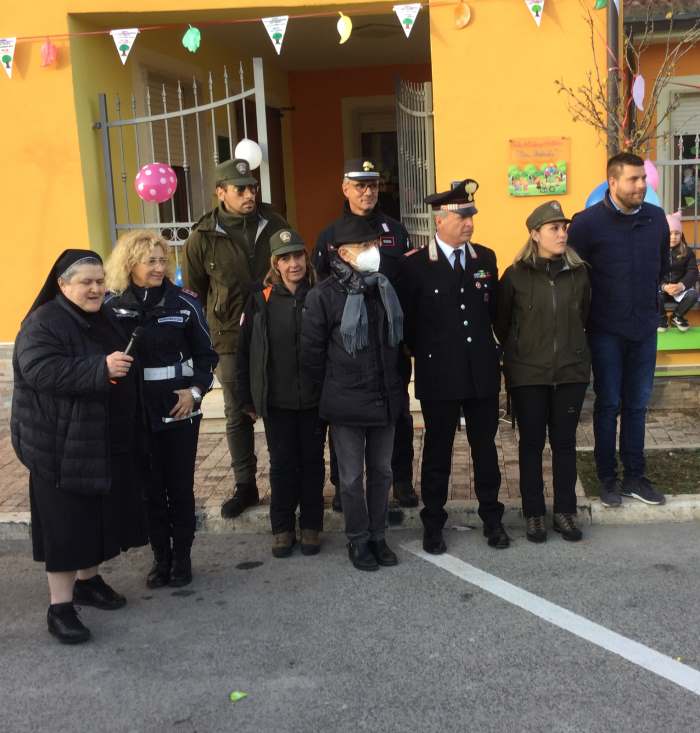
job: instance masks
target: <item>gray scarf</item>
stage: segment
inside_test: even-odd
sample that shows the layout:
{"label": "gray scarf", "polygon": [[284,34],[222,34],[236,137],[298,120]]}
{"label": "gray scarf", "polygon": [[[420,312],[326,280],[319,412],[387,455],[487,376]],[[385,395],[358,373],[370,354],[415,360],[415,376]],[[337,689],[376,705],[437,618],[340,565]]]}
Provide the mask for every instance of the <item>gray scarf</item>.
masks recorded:
{"label": "gray scarf", "polygon": [[[367,309],[364,292],[348,292],[344,308],[340,328],[344,348],[348,354],[354,357],[358,351],[362,350],[368,346],[369,342]],[[388,323],[388,342],[391,347],[396,347],[403,339],[403,312],[394,288],[385,276],[377,272],[363,275],[362,278],[368,287],[376,285],[378,289],[385,310]]]}

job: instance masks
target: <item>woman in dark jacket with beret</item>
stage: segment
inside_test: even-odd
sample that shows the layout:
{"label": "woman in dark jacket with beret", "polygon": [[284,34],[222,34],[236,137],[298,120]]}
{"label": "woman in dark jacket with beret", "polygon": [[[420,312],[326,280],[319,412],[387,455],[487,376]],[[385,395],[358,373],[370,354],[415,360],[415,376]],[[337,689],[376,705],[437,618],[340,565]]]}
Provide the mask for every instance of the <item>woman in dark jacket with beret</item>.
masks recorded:
{"label": "woman in dark jacket with beret", "polygon": [[545,510],[542,468],[542,454],[547,432],[552,452],[554,497],[553,528],[569,541],[579,541],[582,535],[576,524],[576,430],[585,393],[590,377],[590,357],[585,332],[590,300],[590,285],[585,264],[567,245],[567,227],[569,222],[557,201],[551,201],[536,208],[527,219],[528,241],[500,280],[496,333],[504,349],[504,373],[519,431],[519,459],[521,495],[527,524],[527,539],[533,542],[546,541]]}
{"label": "woman in dark jacket with beret", "polygon": [[98,566],[126,549],[147,543],[142,488],[141,427],[137,380],[131,357],[122,352],[128,339],[103,309],[105,286],[102,259],[90,250],[68,250],[59,257],[21,327],[13,353],[14,387],[11,422],[12,444],[20,460],[30,471],[29,486],[34,560],[45,562],[51,598],[47,616],[48,630],[63,643],[78,643],[88,640],[91,632],[79,620],[73,603],[113,610],[127,602],[98,575]]}
{"label": "woman in dark jacket with beret", "polygon": [[385,532],[388,493],[392,479],[391,463],[395,422],[402,407],[403,387],[398,369],[399,345],[403,336],[403,313],[394,289],[386,277],[378,273],[379,255],[377,234],[360,216],[336,226],[335,243],[329,250],[332,275],[314,288],[307,297],[302,330],[303,365],[312,380],[321,386],[319,414],[330,426],[338,462],[341,498],[350,560],[357,569],[370,570],[397,564],[397,557],[386,545]]}
{"label": "woman in dark jacket with beret", "polygon": [[301,369],[301,329],[303,304],[315,277],[300,234],[283,228],[271,237],[271,267],[261,288],[251,294],[243,315],[238,347],[237,378],[238,401],[253,420],[263,417],[270,456],[270,477],[271,491],[270,518],[273,535],[272,555],[279,558],[291,556],[296,539],[296,508],[300,508],[301,552],[306,555],[316,555],[320,549],[320,533],[323,527],[324,444],[325,428],[318,415],[319,389]]}

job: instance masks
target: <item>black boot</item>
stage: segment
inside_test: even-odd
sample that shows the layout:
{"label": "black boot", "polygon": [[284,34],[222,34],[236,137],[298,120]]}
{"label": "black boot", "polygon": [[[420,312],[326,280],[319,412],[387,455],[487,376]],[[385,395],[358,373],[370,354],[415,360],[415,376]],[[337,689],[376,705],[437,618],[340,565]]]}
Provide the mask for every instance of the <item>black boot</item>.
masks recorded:
{"label": "black boot", "polygon": [[240,516],[245,509],[259,504],[259,496],[257,486],[255,482],[251,483],[242,483],[236,484],[235,491],[233,497],[222,504],[221,511],[221,516],[226,519]]}
{"label": "black boot", "polygon": [[76,580],[74,586],[73,599],[73,603],[83,606],[92,606],[104,610],[115,610],[124,606],[127,602],[125,597],[115,591],[98,574],[87,580]]}
{"label": "black boot", "polygon": [[407,481],[398,481],[393,483],[393,494],[400,507],[406,508],[410,508],[418,506],[419,500],[414,488],[411,479]]}
{"label": "black boot", "polygon": [[53,604],[48,607],[47,616],[48,631],[62,643],[67,644],[77,644],[85,642],[89,640],[91,635],[89,629],[83,625],[78,616],[74,606],[70,601],[65,603]]}
{"label": "black boot", "polygon": [[169,584],[170,587],[181,587],[192,583],[191,551],[191,547],[174,547],[172,565]]}
{"label": "black boot", "polygon": [[169,546],[160,548],[153,547],[153,555],[154,557],[153,564],[147,576],[146,583],[147,587],[152,588],[160,588],[168,585],[170,580],[172,560],[172,553]]}
{"label": "black boot", "polygon": [[367,542],[350,542],[347,546],[350,560],[356,569],[367,571],[375,571],[379,569],[377,561],[370,550]]}
{"label": "black boot", "polygon": [[398,559],[396,555],[388,546],[385,539],[375,541],[369,540],[368,545],[370,551],[380,566],[385,567],[394,566],[398,564]]}

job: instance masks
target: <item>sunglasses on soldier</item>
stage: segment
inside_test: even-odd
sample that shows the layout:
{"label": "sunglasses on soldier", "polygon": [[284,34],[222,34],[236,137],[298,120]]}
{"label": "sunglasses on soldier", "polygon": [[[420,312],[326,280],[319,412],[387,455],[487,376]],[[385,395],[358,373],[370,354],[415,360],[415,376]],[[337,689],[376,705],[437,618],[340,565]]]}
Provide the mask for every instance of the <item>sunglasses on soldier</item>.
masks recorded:
{"label": "sunglasses on soldier", "polygon": [[233,185],[238,195],[242,195],[247,190],[253,194],[257,194],[259,188],[258,184],[248,184],[246,185]]}

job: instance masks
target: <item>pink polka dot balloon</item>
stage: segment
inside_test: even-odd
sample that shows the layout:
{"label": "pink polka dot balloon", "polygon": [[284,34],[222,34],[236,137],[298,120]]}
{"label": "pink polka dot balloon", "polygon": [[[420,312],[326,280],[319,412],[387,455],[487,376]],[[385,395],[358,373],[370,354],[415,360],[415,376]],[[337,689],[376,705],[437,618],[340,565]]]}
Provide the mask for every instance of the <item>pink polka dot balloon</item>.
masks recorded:
{"label": "pink polka dot balloon", "polygon": [[144,165],[135,177],[134,186],[139,197],[145,201],[150,202],[162,203],[170,199],[176,191],[177,185],[177,178],[174,170],[167,164],[155,162]]}

